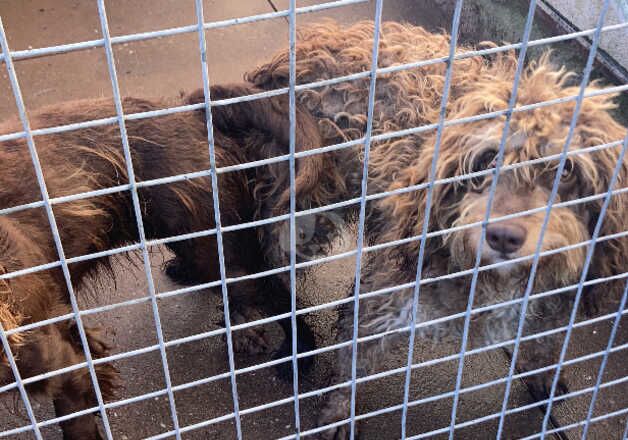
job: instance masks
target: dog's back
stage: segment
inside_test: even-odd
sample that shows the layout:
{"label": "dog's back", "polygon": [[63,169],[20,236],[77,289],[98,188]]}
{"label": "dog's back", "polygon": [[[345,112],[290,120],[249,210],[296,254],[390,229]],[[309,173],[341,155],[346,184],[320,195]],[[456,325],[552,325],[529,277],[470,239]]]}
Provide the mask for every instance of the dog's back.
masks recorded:
{"label": "dog's back", "polygon": [[[112,188],[120,188],[106,194],[53,205],[66,256],[72,257],[105,250],[138,239],[130,193],[127,167],[118,123],[33,137],[49,195],[54,198]],[[140,182],[210,169],[205,125],[196,114],[188,112],[153,118],[130,120],[125,122],[136,182]],[[210,178],[206,176],[174,183],[162,184],[137,189],[143,220],[149,236],[175,235],[213,227],[213,214]],[[1,161],[5,164],[0,191],[0,206],[4,208],[42,200],[25,138],[0,144]],[[79,101],[45,108],[30,115],[32,127],[50,127],[110,116],[113,109],[109,100]],[[223,215],[226,220],[242,217],[238,207],[247,207],[248,188],[245,176],[238,172],[221,175],[221,185],[228,185],[230,191],[224,191]],[[44,257],[50,262],[57,258],[43,210],[24,210],[10,216],[25,227],[49,242]],[[218,132],[216,156],[218,166],[233,165],[244,161],[237,146]],[[123,103],[126,113],[135,113],[167,107],[167,103],[128,98]],[[2,126],[2,132],[20,131],[21,126],[14,121]]]}

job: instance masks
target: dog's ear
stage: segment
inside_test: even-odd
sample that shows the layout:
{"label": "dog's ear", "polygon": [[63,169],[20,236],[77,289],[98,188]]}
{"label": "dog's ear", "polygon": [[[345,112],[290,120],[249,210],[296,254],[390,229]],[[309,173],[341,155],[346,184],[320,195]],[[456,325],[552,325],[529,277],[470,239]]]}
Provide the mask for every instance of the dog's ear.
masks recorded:
{"label": "dog's ear", "polygon": [[[228,136],[242,137],[252,130],[268,134],[288,153],[290,139],[289,108],[287,94],[271,97],[237,102],[232,104],[216,106],[212,108],[212,121],[214,129]],[[319,184],[323,180],[330,182],[336,191],[341,191],[346,183],[329,157],[323,154],[315,154],[298,159],[296,163],[296,195],[301,205],[318,204],[325,204],[331,196],[327,185]],[[315,117],[297,103],[296,107],[295,140],[295,151],[300,152],[320,147],[323,143]],[[230,85],[213,86],[210,91],[212,100],[228,99],[263,92],[250,84],[234,84]],[[276,203],[276,211],[280,212],[285,209],[289,202],[289,189],[285,189],[278,197]],[[203,90],[192,93],[188,98],[188,103],[198,103],[204,100]],[[288,173],[283,173],[286,181],[288,177]],[[205,119],[204,109],[201,113]]]}
{"label": "dog's ear", "polygon": [[[622,236],[617,238],[601,240],[596,243],[595,252],[588,273],[589,280],[621,274],[628,270],[628,237]],[[604,217],[599,235],[600,238],[628,231],[628,216],[626,212],[628,205],[628,196],[625,192],[612,195]],[[585,290],[583,301],[586,313],[593,314],[603,304],[616,301],[621,293],[626,282],[625,277],[618,280],[595,284]],[[601,193],[605,193],[608,189],[611,176],[619,158],[619,148],[613,148],[600,163],[598,175],[600,182]],[[589,226],[590,234],[594,230],[599,218],[604,199],[594,201],[590,217]],[[628,160],[624,159],[614,189],[623,188],[628,180]]]}
{"label": "dog's ear", "polygon": [[[390,163],[391,169],[387,170],[385,166],[377,172],[384,172],[396,176],[388,189],[392,191],[419,185],[418,189],[386,197],[379,202],[380,207],[387,217],[388,231],[385,235],[390,234],[390,239],[408,237],[421,234],[426,208],[428,190],[427,186],[431,180],[430,172],[435,151],[436,135],[426,139],[410,136],[397,141],[389,146],[391,150],[409,151],[416,150],[413,154],[415,158],[408,166],[399,171],[394,163]],[[433,186],[433,191],[429,223],[429,231],[450,227],[452,211],[447,209],[455,206],[455,201],[450,199],[456,194],[456,187],[451,184],[441,184]],[[459,140],[454,130],[444,130],[434,178],[438,180],[454,176],[459,172],[460,162],[458,153]],[[440,236],[428,240],[428,247],[435,251],[442,243]]]}
{"label": "dog's ear", "polygon": [[[584,148],[623,140],[627,135],[627,130],[615,121],[608,111],[616,107],[610,97],[603,96],[584,100],[580,116],[578,134]],[[588,273],[589,280],[621,274],[628,270],[628,237],[623,236],[618,238],[602,240],[596,244],[595,251]],[[628,194],[623,192],[613,194],[605,214],[599,236],[603,237],[628,231],[628,216],[626,212],[628,205]],[[604,195],[609,188],[611,177],[619,163],[622,144],[590,154],[596,168],[595,192]],[[622,278],[618,280],[595,284],[585,290],[583,301],[586,313],[594,312],[600,305],[617,299],[623,290],[626,280]],[[624,155],[613,190],[624,188],[628,179],[628,155]],[[601,198],[588,205],[592,207],[590,211],[589,229],[592,234],[598,220],[605,199]]]}
{"label": "dog's ear", "polygon": [[[246,134],[250,130],[258,130],[269,134],[280,143],[288,145],[289,139],[288,100],[286,95],[278,95],[279,96],[241,101],[232,104],[212,106],[212,121],[214,129],[219,131],[229,136]],[[249,84],[229,84],[212,86],[210,90],[211,101],[216,101],[252,95],[263,91]],[[300,107],[297,106],[297,125],[296,129],[297,139],[297,148],[306,149],[306,143],[316,143],[318,147],[320,143],[315,122],[305,117]],[[204,93],[202,89],[189,94],[186,100],[188,104],[198,104],[204,102]],[[205,120],[205,109],[201,108],[197,113]]]}

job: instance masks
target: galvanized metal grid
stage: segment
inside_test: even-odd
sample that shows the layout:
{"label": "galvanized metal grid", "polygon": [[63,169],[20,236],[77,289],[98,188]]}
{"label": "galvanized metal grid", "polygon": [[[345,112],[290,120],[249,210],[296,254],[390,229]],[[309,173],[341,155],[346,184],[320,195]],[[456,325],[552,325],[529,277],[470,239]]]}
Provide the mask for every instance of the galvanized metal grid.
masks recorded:
{"label": "galvanized metal grid", "polygon": [[[550,434],[582,426],[582,439],[586,438],[591,423],[628,414],[628,408],[592,417],[599,390],[628,382],[628,376],[605,382],[603,378],[609,355],[628,348],[628,344],[613,346],[621,318],[627,313],[628,272],[597,279],[586,280],[596,243],[628,236],[628,230],[600,237],[601,225],[611,197],[626,192],[628,188],[614,189],[621,163],[628,147],[628,138],[576,151],[568,151],[582,101],[585,97],[628,91],[628,84],[592,92],[586,91],[601,33],[628,27],[628,22],[604,27],[604,19],[611,0],[605,0],[596,28],[549,38],[529,40],[537,0],[531,0],[521,43],[455,54],[463,0],[457,0],[453,16],[449,56],[384,68],[376,67],[383,0],[376,0],[374,44],[370,71],[299,85],[295,81],[296,18],[300,14],[365,2],[367,0],[341,0],[297,9],[295,0],[290,0],[288,10],[209,23],[204,22],[202,0],[195,0],[197,21],[195,25],[114,37],[110,37],[104,0],[97,0],[103,38],[58,46],[11,52],[0,18],[1,61],[5,64],[24,131],[0,135],[0,141],[25,138],[28,146],[42,196],[42,201],[1,209],[0,215],[41,207],[45,208],[59,257],[58,261],[0,275],[2,280],[57,267],[62,269],[71,299],[72,313],[9,330],[0,327],[0,337],[16,382],[0,387],[0,393],[18,389],[31,424],[0,433],[0,437],[31,431],[41,440],[41,428],[81,415],[97,412],[101,413],[107,439],[113,438],[105,410],[167,394],[174,429],[150,438],[158,439],[170,437],[228,420],[234,420],[238,439],[242,439],[241,416],[288,403],[294,404],[295,433],[283,439],[300,438],[340,424],[350,424],[350,437],[354,437],[356,421],[395,411],[402,411],[402,438],[417,439],[447,433],[452,440],[455,430],[495,419],[499,420],[497,439],[502,437],[505,416],[547,405],[541,432],[525,438],[544,438]],[[105,48],[116,111],[116,117],[34,130],[30,126],[12,61],[103,46]],[[123,113],[112,48],[116,44],[192,32],[198,32],[204,95],[203,103],[132,114]],[[289,87],[242,97],[211,101],[204,30],[269,19],[287,16],[289,24],[290,79]],[[424,218],[428,220],[433,187],[489,174],[494,175],[484,221],[431,232],[425,219],[421,235],[365,247],[363,240],[366,202],[395,194],[426,189],[428,201]],[[35,137],[108,124],[119,124],[130,183],[110,188],[55,198],[49,197],[37,153]],[[135,183],[125,121],[201,109],[206,109],[210,170]],[[289,98],[290,142],[288,154],[260,161],[220,168],[215,163],[211,108],[288,93]],[[299,91],[366,77],[370,78],[367,128],[363,139],[295,153],[295,94]],[[131,192],[140,241],[127,246],[72,258],[65,257],[53,211],[53,205],[127,190]],[[438,123],[372,136],[372,120],[376,75],[447,62],[445,84]],[[211,176],[216,228],[154,240],[145,239],[137,192],[140,188]],[[519,49],[519,63],[508,108],[472,117],[446,120],[445,108],[455,60],[512,50]],[[280,162],[289,161],[291,194],[289,214],[226,227],[221,226],[217,174]],[[578,95],[514,108],[527,48],[589,36],[593,38]],[[361,145],[365,151],[361,197],[297,212],[294,192],[295,160],[302,157]],[[69,271],[70,264],[135,250],[141,250],[150,296],[84,310],[79,310]],[[368,160],[371,142],[437,129],[436,147],[428,183],[367,195]],[[448,126],[498,117],[507,116],[494,169],[443,179],[435,179],[434,172],[442,130]],[[25,379],[21,378],[8,344],[8,335],[70,319],[76,320],[85,352],[85,362]],[[153,283],[148,249],[154,246],[209,235],[217,235],[221,280],[164,292],[157,292]],[[568,136],[561,154],[504,166],[503,155],[512,114],[569,101],[576,102]],[[158,339],[157,344],[99,359],[92,359],[82,323],[83,316],[144,302],[151,303]],[[286,220],[290,222],[290,265],[234,278],[226,278],[222,238],[224,232],[253,227]],[[296,218],[359,203],[358,239],[355,250],[296,264]],[[164,342],[156,300],[218,286],[222,291],[225,320],[224,328]],[[557,159],[560,163],[547,206],[496,218],[489,218],[499,172]],[[97,406],[66,416],[43,421],[36,420],[25,388],[28,384],[85,367],[89,370],[98,401]],[[166,389],[104,404],[93,366],[154,351],[160,351]],[[243,324],[231,325],[227,293],[229,284],[289,271],[292,303],[291,312]],[[355,290],[353,297],[296,310],[296,269],[347,257],[356,256]],[[606,192],[570,201],[555,203],[560,174],[569,156],[620,147],[620,158]],[[545,218],[535,253],[518,259],[481,266],[480,257],[487,224],[544,211]],[[171,382],[165,350],[170,347],[223,334],[227,336],[229,372],[174,386]],[[360,294],[360,263],[363,253],[420,240],[419,262],[414,282]],[[290,317],[293,337],[292,355],[241,369],[235,368],[231,335],[233,331],[279,320]],[[482,239],[478,247],[474,268],[438,277],[423,278],[421,271],[426,239],[479,225],[482,229]],[[352,302],[354,306],[354,330],[352,339],[304,353],[297,353],[296,316]],[[602,199],[603,207],[591,239],[549,251],[541,251],[541,244],[551,210]],[[173,392],[227,378],[231,381],[234,412],[192,425],[179,426]],[[414,290],[411,322],[408,326],[365,337],[358,337],[357,322],[360,299],[387,294],[406,288]],[[293,396],[246,409],[239,409],[237,376],[284,362],[293,362]],[[492,305],[473,308],[473,298],[479,272],[532,259],[532,268],[524,297]],[[351,380],[306,393],[298,393],[297,359],[349,346],[353,349]],[[417,323],[416,318],[421,285],[472,274],[472,283],[466,312]],[[401,332],[410,332],[407,366],[357,378],[357,344]],[[473,315],[521,303],[520,319],[516,338],[467,351],[469,324]],[[579,283],[533,294],[532,286],[540,257],[579,248],[587,247],[586,259]],[[464,326],[461,350],[457,354],[413,364],[414,335],[417,329],[464,317]],[[350,418],[333,424],[301,432],[299,401],[342,387],[351,387]],[[576,297],[568,325],[526,336],[522,335],[526,307],[531,299],[543,298],[574,290]],[[513,345],[513,356],[508,376],[470,387],[461,387],[465,356]],[[356,385],[403,372],[405,376],[403,403],[356,416]],[[458,362],[455,390],[415,401],[409,401],[410,373],[415,369],[454,360]],[[576,322],[576,311],[584,287],[625,278],[627,282],[617,312]],[[558,364],[515,374],[514,365],[521,342],[564,332],[565,337]],[[450,426],[410,437],[406,435],[407,408],[445,398],[454,398]],[[506,387],[501,412],[456,424],[457,403],[460,395],[503,383]],[[532,404],[507,409],[512,380],[555,369],[554,379],[549,398]],[[566,352],[573,329],[613,319],[612,331],[605,350],[566,360]],[[601,357],[595,385],[559,396],[554,395],[562,367]],[[591,393],[586,420],[552,429],[547,426],[553,402]],[[628,422],[623,437],[628,437]]]}

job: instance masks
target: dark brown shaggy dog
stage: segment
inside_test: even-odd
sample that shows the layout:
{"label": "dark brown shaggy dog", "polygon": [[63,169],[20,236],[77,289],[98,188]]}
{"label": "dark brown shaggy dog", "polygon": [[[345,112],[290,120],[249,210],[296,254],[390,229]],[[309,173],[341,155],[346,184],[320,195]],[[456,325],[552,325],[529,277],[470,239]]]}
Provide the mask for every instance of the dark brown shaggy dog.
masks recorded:
{"label": "dark brown shaggy dog", "polygon": [[[473,268],[480,234],[479,224],[484,218],[492,174],[435,185],[423,271],[424,279]],[[620,146],[577,155],[580,149],[623,139],[627,130],[611,118],[612,97],[605,95],[584,99],[556,203],[605,192],[618,159]],[[373,129],[374,135],[438,122],[446,63],[439,63],[377,76]],[[344,29],[332,21],[302,29],[297,47],[297,81],[306,83],[370,70],[374,23],[366,22]],[[517,63],[514,53],[504,53],[488,59],[477,57],[454,62],[451,94],[447,106],[447,120],[462,118],[507,108]],[[372,143],[369,167],[369,194],[427,183],[435,146],[435,130]],[[316,115],[326,143],[335,143],[364,136],[369,77],[300,92],[299,101]],[[505,116],[444,128],[435,178],[442,179],[492,169],[504,123]],[[564,145],[574,108],[574,100],[561,104],[513,114],[504,162],[507,166],[559,153]],[[558,160],[548,160],[501,171],[491,216],[495,218],[546,206]],[[381,243],[421,235],[427,190],[421,188],[370,201],[367,228],[371,242]],[[379,68],[447,56],[450,36],[430,33],[419,27],[384,22],[380,41]],[[482,256],[482,266],[533,255],[546,210],[540,209],[522,217],[505,219],[489,224]],[[401,245],[379,249],[362,268],[361,294],[415,281],[420,242],[416,239]],[[588,240],[597,221],[603,198],[552,209],[541,251],[549,251]],[[360,336],[409,326],[413,293],[412,288],[389,290],[360,301]],[[577,95],[579,87],[567,86],[572,75],[551,65],[547,55],[525,68],[518,94],[518,106]],[[480,272],[474,308],[520,298],[525,290],[532,259],[528,258],[500,268]],[[419,323],[464,311],[468,300],[471,275],[423,285],[417,319]],[[584,264],[585,246],[541,257],[533,294],[577,283]],[[471,344],[475,346],[512,339],[516,332],[520,308],[517,303],[472,315]],[[524,335],[567,324],[575,290],[530,301]],[[626,237],[598,242],[589,275],[590,279],[621,273],[628,269]],[[536,339],[522,346],[519,367],[530,370],[556,362],[563,333],[553,338]],[[345,150],[332,155],[346,179],[346,193],[339,189],[326,203],[358,196],[362,165],[359,152]],[[288,55],[286,51],[248,75],[247,79],[265,90],[286,86],[288,81]],[[601,236],[628,230],[628,196],[623,193],[613,196],[602,227]],[[348,417],[349,389],[345,387],[331,393],[319,419],[321,425]],[[419,327],[417,334],[438,340],[450,339],[459,344],[463,319],[454,319],[435,325]],[[390,338],[360,345],[359,371],[367,373],[377,367],[378,359],[390,349]],[[594,285],[584,298],[611,298],[620,282]],[[350,377],[351,351],[339,350],[337,382]],[[339,325],[340,342],[352,339],[352,307],[348,307]],[[546,375],[537,375],[536,387],[542,392],[553,376],[553,369]],[[328,438],[345,438],[347,424],[324,433]],[[628,178],[628,163],[624,162],[617,187],[624,187]],[[459,228],[442,234],[437,231],[475,223],[475,227]],[[599,87],[592,83],[588,92]]]}
{"label": "dark brown shaggy dog", "polygon": [[[50,198],[80,193],[128,183],[127,173],[118,125],[109,125],[34,137]],[[136,180],[141,181],[210,169],[205,113],[197,111],[126,122]],[[288,123],[286,99],[282,97],[220,107],[213,109],[217,167],[223,167],[288,153]],[[70,258],[113,248],[139,240],[129,190],[67,203],[55,203],[53,207],[66,257]],[[166,237],[215,227],[210,177],[203,177],[170,184],[150,186],[139,190],[143,221],[147,238]],[[255,220],[262,213],[284,212],[289,198],[284,194],[288,173],[287,164],[219,174],[219,190],[222,226]],[[65,281],[60,270],[47,270],[3,280],[0,284],[0,318],[5,331],[71,312]],[[0,217],[0,273],[8,273],[59,260],[44,209],[27,209]],[[83,362],[84,356],[74,321],[58,323],[11,335],[10,344],[21,374],[25,378]],[[0,208],[12,207],[41,199],[26,141],[22,139],[0,144]],[[216,238],[212,236],[167,244],[177,257],[168,266],[168,274],[179,281],[204,282],[219,279]],[[35,383],[28,388],[52,396],[57,417],[94,406],[96,402],[89,374],[85,368]],[[241,322],[255,304],[261,304],[276,314],[290,310],[290,296],[280,284],[249,281],[230,285],[229,289],[235,322]],[[273,254],[264,250],[252,228],[224,234],[225,261],[229,277],[261,271],[271,265],[263,257]],[[111,100],[73,102],[46,108],[30,114],[31,126],[35,128],[61,125],[101,118],[112,114]],[[316,176],[327,166],[323,157],[315,156],[297,162],[297,195],[317,199]],[[100,439],[94,414],[90,414],[61,422],[65,439]],[[297,109],[296,150],[320,145],[316,123],[304,112]],[[99,259],[70,264],[73,285],[78,288],[100,267],[107,267],[107,260]],[[96,371],[105,400],[112,396],[116,380],[116,370],[110,364],[98,364]],[[168,107],[168,103],[128,98],[122,101],[126,114]],[[213,87],[212,96],[217,99],[259,92],[250,86]],[[96,329],[86,329],[91,353],[94,358],[106,356],[109,348],[99,337]],[[12,374],[3,351],[0,384],[10,383]],[[21,124],[15,120],[0,126],[0,133],[20,132]],[[300,323],[301,342],[307,349],[309,331]],[[203,102],[202,91],[188,97],[187,103]],[[265,192],[254,201],[253,193],[263,185]],[[273,179],[256,177],[261,171]],[[270,291],[270,297],[261,298],[264,291]],[[290,323],[281,322],[286,330]]]}

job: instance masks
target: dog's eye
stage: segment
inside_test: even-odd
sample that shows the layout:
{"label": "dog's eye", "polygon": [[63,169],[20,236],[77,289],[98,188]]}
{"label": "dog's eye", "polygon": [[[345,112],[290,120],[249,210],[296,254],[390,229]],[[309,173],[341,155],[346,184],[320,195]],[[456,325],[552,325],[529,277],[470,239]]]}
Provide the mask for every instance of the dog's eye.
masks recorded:
{"label": "dog's eye", "polygon": [[[495,167],[496,163],[497,153],[495,150],[486,150],[477,156],[472,163],[472,172],[478,172],[487,170],[487,169]],[[473,177],[470,181],[472,189],[476,191],[480,191],[482,190],[487,179],[486,180],[487,175],[482,175]]]}
{"label": "dog's eye", "polygon": [[561,174],[561,181],[566,182],[571,180],[575,175],[574,170],[574,166],[573,161],[572,161],[568,159],[565,163],[564,166],[563,170]]}
{"label": "dog's eye", "polygon": [[496,165],[497,152],[494,150],[486,150],[481,154],[474,160],[472,168],[474,172],[482,171],[487,169],[492,168]]}

